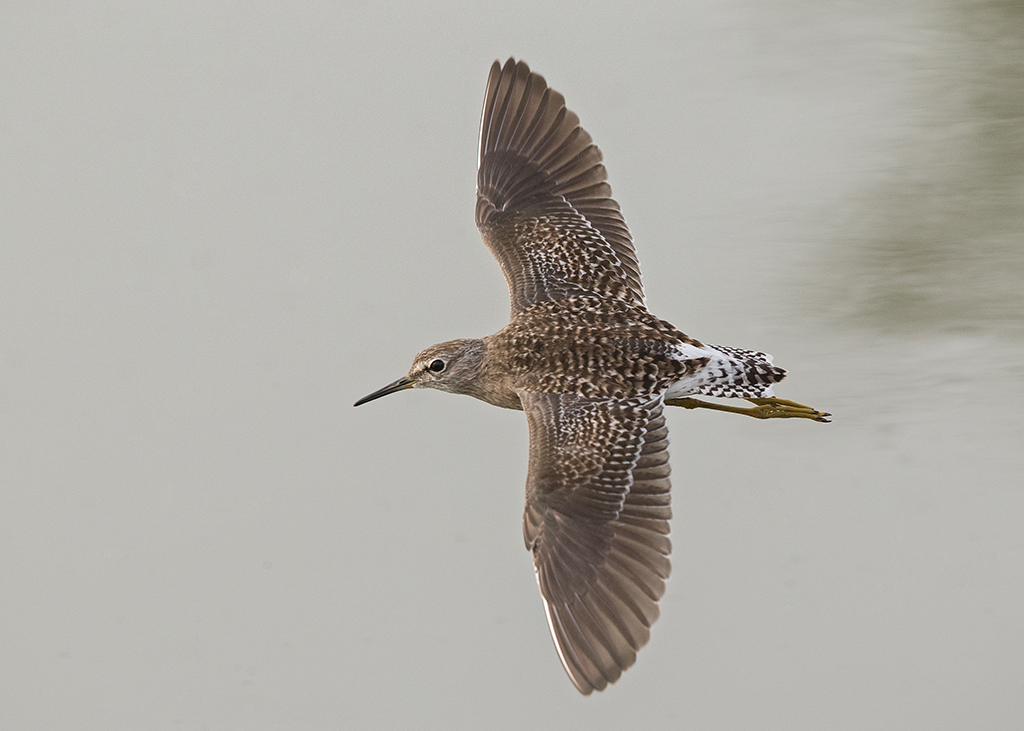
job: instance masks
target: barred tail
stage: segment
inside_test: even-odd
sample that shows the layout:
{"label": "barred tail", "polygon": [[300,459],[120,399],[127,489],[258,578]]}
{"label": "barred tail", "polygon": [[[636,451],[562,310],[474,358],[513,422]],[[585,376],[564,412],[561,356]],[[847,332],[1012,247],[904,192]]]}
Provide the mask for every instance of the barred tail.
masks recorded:
{"label": "barred tail", "polygon": [[705,345],[706,349],[717,354],[701,373],[703,377],[697,392],[704,395],[722,397],[755,398],[768,398],[774,396],[773,384],[782,380],[786,374],[785,369],[773,365],[771,355],[761,352],[732,347],[715,345]]}

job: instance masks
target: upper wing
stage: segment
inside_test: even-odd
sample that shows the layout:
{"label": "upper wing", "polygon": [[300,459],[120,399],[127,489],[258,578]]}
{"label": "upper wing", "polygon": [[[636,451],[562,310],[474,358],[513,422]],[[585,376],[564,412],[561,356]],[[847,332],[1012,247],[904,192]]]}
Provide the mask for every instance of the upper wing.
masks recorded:
{"label": "upper wing", "polygon": [[524,531],[527,547],[531,549],[549,624],[563,666],[580,693],[602,690],[635,662],[637,650],[647,642],[670,571],[669,520],[671,516],[667,429],[662,411],[662,399],[592,400],[570,394],[520,393],[530,432],[530,451]]}
{"label": "upper wing", "polygon": [[477,184],[476,221],[484,241],[498,261],[508,284],[513,314],[538,301],[565,299],[583,293],[596,293],[644,306],[640,270],[630,234],[617,203],[612,198],[600,152],[573,112],[566,109],[563,95],[547,87],[544,77],[530,71],[526,64],[509,59],[502,68],[497,61],[491,67],[482,112]]}

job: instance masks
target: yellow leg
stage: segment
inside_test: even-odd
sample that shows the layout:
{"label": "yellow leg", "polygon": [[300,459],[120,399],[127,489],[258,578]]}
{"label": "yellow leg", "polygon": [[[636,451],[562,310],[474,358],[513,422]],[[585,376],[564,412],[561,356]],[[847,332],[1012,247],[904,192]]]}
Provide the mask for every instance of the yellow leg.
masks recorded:
{"label": "yellow leg", "polygon": [[752,407],[743,407],[702,401],[695,398],[685,397],[676,399],[669,399],[665,401],[666,405],[677,406],[690,409],[703,408],[741,414],[761,419],[782,418],[806,418],[825,423],[830,422],[830,414],[818,411],[812,408],[789,400],[774,398],[750,398],[744,399],[756,405]]}

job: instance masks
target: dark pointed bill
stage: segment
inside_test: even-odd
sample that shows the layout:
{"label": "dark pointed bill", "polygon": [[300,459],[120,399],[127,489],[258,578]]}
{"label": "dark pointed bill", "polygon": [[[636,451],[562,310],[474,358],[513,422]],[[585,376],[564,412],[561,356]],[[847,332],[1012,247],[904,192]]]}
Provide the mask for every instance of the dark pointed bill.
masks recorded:
{"label": "dark pointed bill", "polygon": [[403,377],[355,402],[354,406],[358,406],[368,402],[393,393],[413,387],[414,381],[407,377]]}

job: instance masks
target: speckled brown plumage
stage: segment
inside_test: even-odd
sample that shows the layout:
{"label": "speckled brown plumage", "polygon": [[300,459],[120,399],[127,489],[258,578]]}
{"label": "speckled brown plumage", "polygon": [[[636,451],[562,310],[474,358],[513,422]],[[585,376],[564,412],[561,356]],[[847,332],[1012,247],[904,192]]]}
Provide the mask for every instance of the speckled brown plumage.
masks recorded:
{"label": "speckled brown plumage", "polygon": [[562,300],[587,292],[644,306],[644,298],[639,265],[630,234],[617,203],[612,199],[601,154],[574,114],[566,108],[563,96],[547,86],[542,76],[531,72],[525,63],[509,60],[502,68],[496,61],[489,76],[482,113],[478,167],[476,219],[483,240],[499,262],[509,286],[512,312],[539,301]]}
{"label": "speckled brown plumage", "polygon": [[641,308],[621,300],[607,299],[587,294],[564,301],[543,301],[516,313],[508,326],[485,340],[489,354],[488,363],[495,373],[501,372],[511,390],[518,392],[570,393],[589,398],[625,399],[635,397],[653,397],[664,393],[673,382],[706,366],[710,356],[685,357],[679,346],[688,345],[700,350],[701,344]]}
{"label": "speckled brown plumage", "polygon": [[[417,356],[407,376],[360,400],[357,405],[404,388],[426,387],[470,395],[501,407],[524,410],[529,427],[530,447],[523,532],[533,558],[551,632],[562,664],[577,689],[584,694],[603,689],[635,661],[637,650],[647,642],[670,571],[668,433],[662,409],[667,399],[692,407],[690,393],[764,399],[785,375],[764,352],[703,344],[648,312],[632,238],[608,184],[600,152],[562,98],[523,63],[511,59],[503,66],[495,62],[489,75],[481,119],[476,218],[481,235],[502,269],[509,288],[512,318],[505,328],[486,338],[453,340],[429,347]],[[797,404],[796,416],[825,416]]]}

